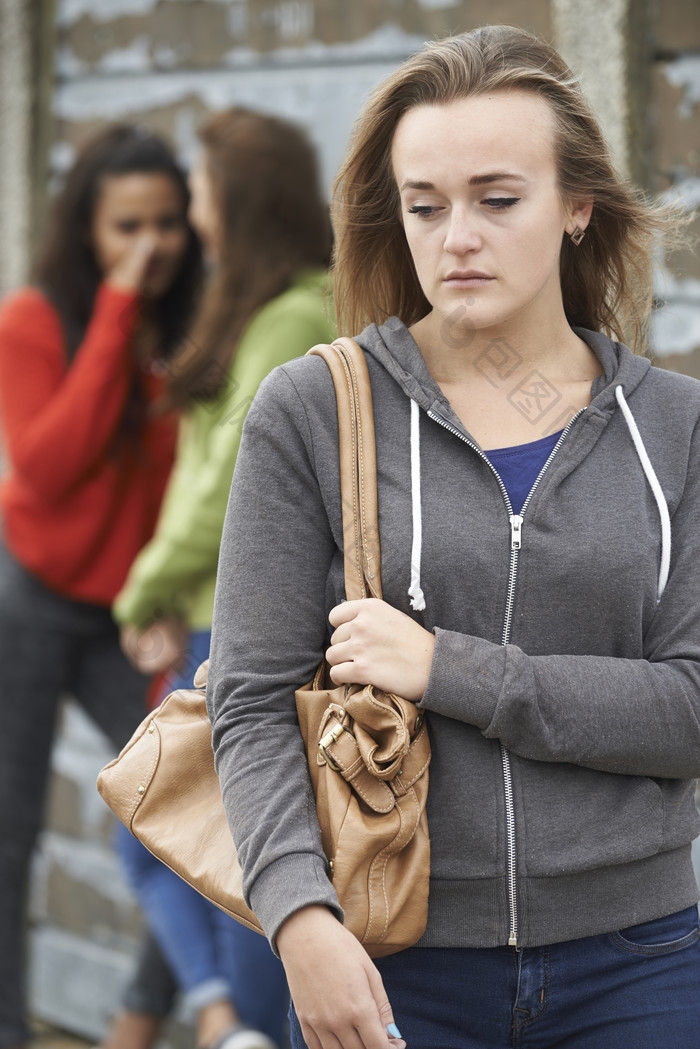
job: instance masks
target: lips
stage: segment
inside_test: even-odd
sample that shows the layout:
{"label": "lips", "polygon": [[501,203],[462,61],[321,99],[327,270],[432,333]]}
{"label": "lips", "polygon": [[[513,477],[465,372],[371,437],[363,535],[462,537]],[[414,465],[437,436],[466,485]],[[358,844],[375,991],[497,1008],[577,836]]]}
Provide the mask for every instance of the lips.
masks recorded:
{"label": "lips", "polygon": [[443,279],[447,282],[485,282],[495,279],[489,275],[479,271],[454,271],[447,274],[447,276]]}

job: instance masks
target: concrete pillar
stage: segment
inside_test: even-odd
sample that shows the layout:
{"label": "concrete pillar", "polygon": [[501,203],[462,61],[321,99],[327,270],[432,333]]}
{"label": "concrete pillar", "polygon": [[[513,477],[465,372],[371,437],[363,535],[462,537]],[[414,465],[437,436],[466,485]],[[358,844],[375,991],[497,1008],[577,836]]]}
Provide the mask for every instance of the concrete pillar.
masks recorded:
{"label": "concrete pillar", "polygon": [[29,263],[31,196],[32,78],[31,31],[31,0],[0,0],[0,295],[26,280]]}
{"label": "concrete pillar", "polygon": [[634,46],[632,24],[645,5],[632,0],[565,0],[551,0],[555,44],[575,73],[580,76],[582,86],[602,126],[612,151],[617,168],[625,176],[631,176],[635,167],[631,150],[631,134],[636,122],[634,114],[635,104],[632,88],[634,78]]}

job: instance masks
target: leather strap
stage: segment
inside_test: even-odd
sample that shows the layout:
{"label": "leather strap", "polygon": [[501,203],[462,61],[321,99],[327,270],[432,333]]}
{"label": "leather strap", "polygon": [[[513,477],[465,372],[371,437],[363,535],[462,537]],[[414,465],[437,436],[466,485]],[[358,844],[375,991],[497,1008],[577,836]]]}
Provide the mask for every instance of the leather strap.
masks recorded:
{"label": "leather strap", "polygon": [[335,388],[338,414],[340,469],[346,599],[353,600],[370,596],[381,598],[381,565],[377,513],[377,484],[374,422],[370,381],[364,354],[356,342],[348,338],[340,338],[331,345],[321,344],[310,349],[308,354],[322,356],[330,370]]}
{"label": "leather strap", "polygon": [[[357,343],[348,338],[340,338],[331,345],[321,344],[310,349],[308,354],[322,356],[331,371],[337,401],[346,598],[350,600],[373,596],[381,599],[381,569],[378,524],[375,432],[370,381],[365,357]],[[393,845],[384,852],[399,851],[414,834],[420,817],[420,810],[413,787],[430,763],[430,747],[426,725],[423,720],[400,763],[402,767],[388,783],[367,767],[351,727],[327,740],[316,759],[322,764],[328,760],[373,811],[386,814],[397,806],[402,812],[402,830]],[[339,721],[353,722],[346,710],[331,704]],[[321,727],[319,741],[329,729],[329,722],[324,722]],[[320,671],[313,683],[313,688],[321,688]]]}

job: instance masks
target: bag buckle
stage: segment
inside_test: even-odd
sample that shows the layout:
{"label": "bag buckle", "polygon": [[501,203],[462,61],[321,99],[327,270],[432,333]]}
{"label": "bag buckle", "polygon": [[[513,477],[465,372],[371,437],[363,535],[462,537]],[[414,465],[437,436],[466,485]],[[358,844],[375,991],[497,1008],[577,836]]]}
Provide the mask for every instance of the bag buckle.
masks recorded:
{"label": "bag buckle", "polygon": [[340,773],[342,771],[340,767],[329,754],[326,749],[338,740],[344,731],[353,736],[348,728],[339,721],[320,741],[318,745],[318,750],[325,761],[332,770]]}

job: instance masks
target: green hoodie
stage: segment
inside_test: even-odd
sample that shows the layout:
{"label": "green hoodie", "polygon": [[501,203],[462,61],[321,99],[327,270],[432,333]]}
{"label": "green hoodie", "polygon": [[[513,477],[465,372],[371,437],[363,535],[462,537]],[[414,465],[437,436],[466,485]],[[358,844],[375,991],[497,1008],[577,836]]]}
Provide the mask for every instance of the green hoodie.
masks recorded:
{"label": "green hoodie", "polygon": [[136,559],[113,608],[117,622],[142,626],[164,615],[179,614],[193,631],[211,628],[216,573],[221,533],[243,422],[260,383],[273,368],[303,354],[315,343],[332,341],[335,335],[324,300],[326,277],[320,270],[302,272],[287,290],[261,308],[250,321],[241,338],[222,390],[215,398],[196,404],[182,420],[176,462],[167,488],[155,534]]}

